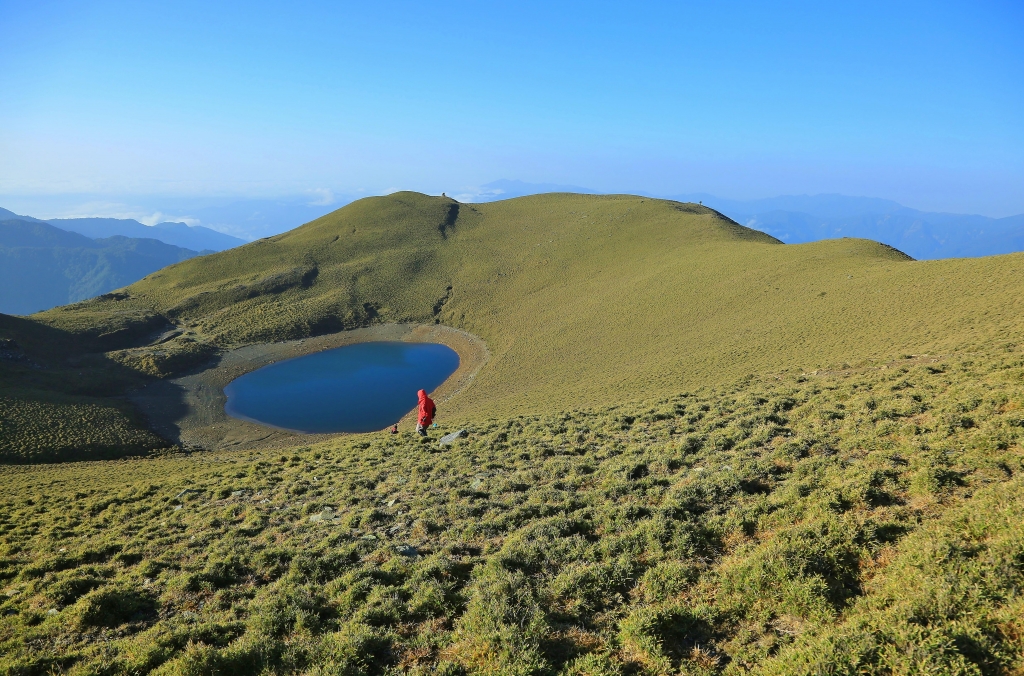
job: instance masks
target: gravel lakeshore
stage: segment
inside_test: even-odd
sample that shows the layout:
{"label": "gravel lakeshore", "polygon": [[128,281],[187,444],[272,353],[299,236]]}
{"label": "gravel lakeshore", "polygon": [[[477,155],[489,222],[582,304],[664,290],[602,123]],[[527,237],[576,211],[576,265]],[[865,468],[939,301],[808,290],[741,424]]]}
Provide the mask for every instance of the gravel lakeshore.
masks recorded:
{"label": "gravel lakeshore", "polygon": [[[274,343],[250,345],[224,352],[213,365],[192,374],[153,383],[131,394],[131,398],[146,417],[154,430],[165,438],[188,448],[205,449],[239,449],[284,447],[327,440],[344,434],[302,434],[237,419],[226,415],[224,387],[237,377],[275,362],[352,344],[376,341],[428,342],[443,344],[458,352],[460,366],[432,395],[440,407],[464,390],[489,358],[486,344],[479,338],[463,331],[440,325],[383,324],[374,326],[304,339]],[[400,421],[400,426],[415,425],[411,412]]]}

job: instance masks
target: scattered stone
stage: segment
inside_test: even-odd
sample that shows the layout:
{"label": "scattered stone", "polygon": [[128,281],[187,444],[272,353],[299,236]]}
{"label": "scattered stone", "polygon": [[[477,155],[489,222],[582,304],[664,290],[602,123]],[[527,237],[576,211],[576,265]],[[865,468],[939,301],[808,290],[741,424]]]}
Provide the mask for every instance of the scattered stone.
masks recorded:
{"label": "scattered stone", "polygon": [[186,495],[193,494],[201,494],[203,491],[200,489],[184,489],[178,493],[175,497],[176,500]]}
{"label": "scattered stone", "polygon": [[52,608],[47,611],[47,615],[54,615],[58,614],[58,610],[54,608]]}
{"label": "scattered stone", "polygon": [[446,446],[451,444],[458,439],[468,436],[468,433],[464,428],[441,437],[439,441],[439,445]]}
{"label": "scattered stone", "polygon": [[418,552],[416,548],[407,544],[395,545],[395,550],[399,555],[411,558],[416,558],[419,556]]}
{"label": "scattered stone", "polygon": [[231,497],[244,497],[247,493],[247,491],[243,490],[237,490],[239,491],[234,491],[231,493]]}
{"label": "scattered stone", "polygon": [[310,522],[317,522],[327,520],[333,520],[334,516],[333,511],[330,507],[324,507],[320,513],[312,515],[308,518]]}

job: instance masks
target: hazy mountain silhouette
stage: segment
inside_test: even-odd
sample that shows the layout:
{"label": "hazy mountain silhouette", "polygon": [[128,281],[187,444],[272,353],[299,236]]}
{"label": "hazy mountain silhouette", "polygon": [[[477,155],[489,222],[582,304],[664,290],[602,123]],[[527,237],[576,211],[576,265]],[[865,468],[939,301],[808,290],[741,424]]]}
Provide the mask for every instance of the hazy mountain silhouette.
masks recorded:
{"label": "hazy mountain silhouette", "polygon": [[92,238],[102,238],[121,235],[127,237],[156,239],[165,243],[198,251],[203,250],[220,251],[244,244],[245,240],[201,226],[192,226],[178,222],[163,222],[150,227],[132,219],[100,218],[72,218],[70,219],[52,219],[47,222],[61,229],[79,233]]}
{"label": "hazy mountain silhouette", "polygon": [[192,226],[179,222],[163,222],[149,227],[136,220],[98,217],[51,219],[45,220],[18,214],[6,209],[0,208],[0,220],[19,220],[33,222],[45,222],[63,230],[77,233],[93,239],[118,236],[153,239],[179,247],[200,251],[220,251],[244,244],[246,240],[236,237],[202,226]]}
{"label": "hazy mountain silhouette", "polygon": [[200,255],[197,251],[175,246],[150,238],[130,238],[122,236],[95,239],[61,229],[43,221],[6,217],[9,212],[0,213],[0,312],[10,314],[28,314],[92,297],[130,284],[163,267]]}

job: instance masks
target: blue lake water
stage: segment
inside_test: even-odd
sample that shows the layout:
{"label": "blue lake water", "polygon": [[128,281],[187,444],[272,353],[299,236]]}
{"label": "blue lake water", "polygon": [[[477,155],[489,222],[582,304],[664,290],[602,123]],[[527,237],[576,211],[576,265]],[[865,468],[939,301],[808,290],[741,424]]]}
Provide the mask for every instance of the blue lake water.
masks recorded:
{"label": "blue lake water", "polygon": [[417,405],[417,390],[423,389],[430,392],[445,381],[459,366],[458,354],[446,346],[432,343],[370,342],[341,347],[272,364],[234,379],[224,390],[227,397],[226,412],[233,417],[303,433],[368,432],[383,429],[395,423]]}

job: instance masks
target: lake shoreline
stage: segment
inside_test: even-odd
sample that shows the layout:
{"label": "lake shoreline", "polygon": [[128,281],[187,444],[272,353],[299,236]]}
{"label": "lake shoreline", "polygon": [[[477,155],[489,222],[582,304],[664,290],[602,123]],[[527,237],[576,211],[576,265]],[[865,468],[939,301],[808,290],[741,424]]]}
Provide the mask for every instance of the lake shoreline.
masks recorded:
{"label": "lake shoreline", "polygon": [[[374,326],[290,341],[249,345],[228,351],[219,356],[215,364],[198,372],[150,384],[131,393],[130,398],[147,419],[152,429],[167,440],[190,449],[214,450],[288,447],[303,444],[310,444],[341,436],[355,436],[350,433],[306,434],[289,431],[234,418],[226,414],[224,387],[238,377],[273,363],[326,350],[360,343],[384,341],[439,343],[451,348],[460,356],[459,368],[431,394],[440,407],[465,390],[490,357],[486,344],[478,337],[464,331],[441,325],[401,324],[383,324]],[[416,423],[411,410],[398,424],[402,428]]]}

